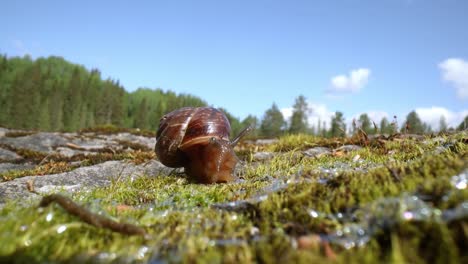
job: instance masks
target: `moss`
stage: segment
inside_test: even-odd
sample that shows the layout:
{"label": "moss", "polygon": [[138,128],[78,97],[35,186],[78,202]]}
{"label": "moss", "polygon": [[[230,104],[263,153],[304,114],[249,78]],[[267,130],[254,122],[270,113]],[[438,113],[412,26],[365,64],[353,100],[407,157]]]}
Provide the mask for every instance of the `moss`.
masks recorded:
{"label": "moss", "polygon": [[[450,212],[468,200],[468,190],[455,188],[451,178],[468,168],[468,148],[464,137],[457,134],[445,136],[444,142],[404,139],[396,141],[386,140],[378,144],[370,144],[359,150],[316,158],[303,157],[300,150],[317,145],[337,146],[344,144],[346,139],[324,139],[304,136],[287,136],[272,148],[281,152],[268,162],[256,162],[246,161],[239,181],[227,184],[203,185],[190,183],[183,175],[155,175],[129,180],[115,180],[108,187],[74,193],[71,198],[90,209],[118,220],[133,223],[144,227],[150,237],[127,236],[91,226],[68,214],[58,206],[41,209],[19,206],[17,201],[11,201],[0,210],[0,261],[41,262],[67,261],[82,262],[153,261],[215,263],[227,262],[254,263],[288,262],[301,263],[367,263],[388,262],[425,263],[431,261],[438,263],[462,263],[467,261],[466,244],[468,239],[467,214],[447,219],[442,217],[444,212]],[[395,203],[385,203],[391,198],[420,196],[433,214],[422,219],[406,220],[399,216],[399,212],[381,206],[388,204],[398,209],[405,208],[404,199],[397,199]],[[369,241],[361,246],[347,249],[334,238],[336,232],[347,225],[368,223]],[[323,243],[319,248],[298,249],[296,240],[299,236],[318,234]],[[143,162],[155,157],[150,152],[136,151],[129,154],[111,154],[96,159],[123,158]],[[444,151],[437,151],[440,146],[445,146]]]}
{"label": "moss", "polygon": [[65,162],[58,162],[52,161],[38,166],[33,169],[25,170],[16,170],[4,173],[0,173],[0,178],[4,181],[9,181],[13,179],[30,175],[43,175],[61,173],[65,172],[70,171],[76,168],[76,166],[72,166]]}
{"label": "moss", "polygon": [[5,133],[4,137],[12,137],[10,138],[22,137],[32,135],[37,133],[38,132],[26,131],[12,131]]}

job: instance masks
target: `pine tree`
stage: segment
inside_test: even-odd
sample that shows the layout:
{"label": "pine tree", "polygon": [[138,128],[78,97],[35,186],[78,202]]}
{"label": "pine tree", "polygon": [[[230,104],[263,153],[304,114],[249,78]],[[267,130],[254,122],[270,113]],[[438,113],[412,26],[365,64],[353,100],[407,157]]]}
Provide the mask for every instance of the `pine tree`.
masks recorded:
{"label": "pine tree", "polygon": [[405,132],[405,131],[409,133],[420,134],[424,133],[425,129],[424,130],[423,124],[417,113],[414,110],[407,115],[405,125],[402,129],[403,131],[401,132]]}
{"label": "pine tree", "polygon": [[259,124],[258,119],[258,118],[252,115],[248,115],[241,123],[243,128],[248,126],[252,127],[252,131],[246,136],[250,137],[254,137],[253,138],[257,137],[259,132],[258,129]]}
{"label": "pine tree", "polygon": [[439,125],[439,132],[446,132],[448,127],[445,116],[443,114],[440,118]]}
{"label": "pine tree", "polygon": [[364,113],[360,115],[358,120],[360,125],[360,128],[365,132],[368,134],[372,134],[374,133],[374,129],[371,123],[371,121],[369,117],[366,113]]}
{"label": "pine tree", "polygon": [[468,129],[468,114],[464,119],[459,125],[457,128],[457,130],[462,131]]}
{"label": "pine tree", "polygon": [[389,123],[388,119],[385,117],[383,117],[380,123],[380,133],[383,134],[392,134],[394,129],[391,123]]}
{"label": "pine tree", "polygon": [[75,67],[71,78],[68,84],[66,95],[64,103],[63,115],[63,119],[64,129],[67,131],[75,131],[79,128],[81,117],[81,106],[82,102],[81,93],[81,85],[82,87],[81,80],[80,71],[78,67]]}
{"label": "pine tree", "polygon": [[49,104],[48,107],[50,115],[50,126],[52,130],[62,130],[63,128],[63,94],[61,89],[60,88],[61,84],[57,81],[55,81],[52,87],[52,90],[50,94]]}
{"label": "pine tree", "polygon": [[269,137],[276,137],[282,134],[285,123],[284,118],[281,112],[275,103],[273,103],[272,107],[266,111],[263,117],[260,128],[261,134],[262,136]]}
{"label": "pine tree", "polygon": [[135,114],[135,122],[134,127],[139,128],[146,128],[148,124],[148,110],[147,99],[145,98],[144,97],[142,101],[139,105],[137,110]]}
{"label": "pine tree", "polygon": [[346,131],[346,124],[345,126],[343,114],[344,113],[337,111],[331,120],[330,136],[334,137],[343,136],[344,136],[343,130],[344,131]]}
{"label": "pine tree", "polygon": [[307,115],[308,107],[305,96],[300,95],[300,96],[296,98],[295,103],[293,106],[293,113],[291,118],[291,122],[289,130],[289,133],[306,133],[307,131],[308,126],[307,121]]}

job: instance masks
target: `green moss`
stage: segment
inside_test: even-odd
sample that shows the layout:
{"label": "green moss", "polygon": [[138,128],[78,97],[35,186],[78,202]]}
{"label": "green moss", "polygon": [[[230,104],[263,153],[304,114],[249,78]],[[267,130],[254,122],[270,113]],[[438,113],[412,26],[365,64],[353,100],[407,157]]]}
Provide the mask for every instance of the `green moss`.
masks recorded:
{"label": "green moss", "polygon": [[[285,137],[272,149],[282,152],[266,162],[253,162],[248,159],[240,173],[241,180],[227,184],[203,185],[191,183],[182,175],[157,175],[128,180],[115,180],[108,187],[74,193],[71,198],[95,211],[118,220],[143,226],[148,233],[149,237],[127,236],[91,226],[68,214],[58,206],[41,209],[19,206],[16,201],[11,201],[0,210],[0,260],[26,262],[65,261],[69,260],[77,262],[119,261],[128,258],[134,261],[154,261],[214,263],[228,262],[251,263],[258,262],[333,263],[425,263],[431,261],[438,263],[464,263],[467,259],[465,246],[468,239],[467,214],[444,220],[441,213],[453,210],[468,200],[468,190],[455,188],[452,178],[468,168],[468,148],[464,137],[457,134],[445,136],[444,142],[407,139],[370,144],[359,150],[315,158],[303,157],[301,150],[314,146],[337,146],[336,139],[322,139],[303,135]],[[433,213],[422,219],[406,220],[399,216],[400,211],[385,208],[386,200],[410,195],[424,196],[424,202]],[[333,237],[336,231],[353,224],[363,225],[369,233],[369,241],[360,247],[345,249]],[[332,244],[327,250],[324,243],[315,248],[297,248],[296,238],[316,233]],[[404,199],[395,199],[390,205],[399,210],[405,209]],[[145,156],[144,152],[133,152],[133,160],[147,160],[155,157]]]}
{"label": "green moss", "polygon": [[13,137],[11,138],[22,137],[32,135],[37,133],[38,132],[26,131],[10,131],[12,132],[8,132],[3,136],[8,137]]}

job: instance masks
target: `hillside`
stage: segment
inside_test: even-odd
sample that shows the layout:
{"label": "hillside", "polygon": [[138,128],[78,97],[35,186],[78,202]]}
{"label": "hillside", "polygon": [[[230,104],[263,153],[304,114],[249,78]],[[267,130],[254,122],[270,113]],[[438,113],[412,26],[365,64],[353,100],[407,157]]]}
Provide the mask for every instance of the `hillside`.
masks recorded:
{"label": "hillside", "polygon": [[[27,56],[21,58],[2,55],[0,59],[0,125],[5,127],[45,131],[76,131],[80,129],[111,124],[119,127],[144,129],[155,131],[158,125],[159,119],[166,113],[184,106],[206,106],[207,102],[195,96],[187,94],[177,94],[171,91],[164,91],[160,89],[140,88],[133,92],[127,92],[117,80],[110,79],[104,80],[98,69],[87,70],[84,66],[71,63],[60,57],[39,58],[34,60]],[[235,117],[224,110],[230,118],[235,133],[239,128],[239,121]]]}

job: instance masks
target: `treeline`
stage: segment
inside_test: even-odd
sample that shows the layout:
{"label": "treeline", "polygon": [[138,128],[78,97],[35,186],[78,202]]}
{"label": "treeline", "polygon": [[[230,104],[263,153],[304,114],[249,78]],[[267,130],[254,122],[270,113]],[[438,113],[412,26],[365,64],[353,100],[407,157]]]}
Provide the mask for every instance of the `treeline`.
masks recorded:
{"label": "treeline", "polygon": [[[326,120],[320,120],[315,124],[309,124],[308,121],[309,108],[305,97],[301,95],[297,97],[293,106],[293,111],[290,120],[285,120],[281,112],[273,102],[272,107],[265,112],[259,126],[258,132],[260,136],[269,137],[275,137],[284,134],[291,134],[304,133],[327,137],[337,137],[356,134],[358,131],[363,132],[369,135],[374,134],[393,134],[399,132],[417,134],[426,134],[435,132],[431,126],[421,120],[416,111],[411,111],[401,124],[395,115],[391,121],[385,117],[378,121],[371,120],[368,114],[364,113],[360,115],[358,119],[352,119],[350,127],[347,127],[343,113],[338,111],[331,118],[329,126],[326,126]],[[441,115],[437,132],[443,132],[451,130],[463,130],[468,128],[468,115],[456,128],[448,127],[445,117]]]}
{"label": "treeline", "polygon": [[[127,92],[117,80],[109,79],[103,80],[98,69],[88,70],[83,66],[70,63],[60,57],[51,57],[32,60],[29,56],[9,58],[5,55],[0,55],[0,126],[23,129],[50,131],[76,131],[80,129],[110,124],[120,127],[156,130],[159,124],[159,119],[166,113],[184,106],[206,106],[207,102],[195,96],[157,89],[141,88],[131,93]],[[304,96],[298,96],[295,102],[290,120],[285,120],[276,104],[266,111],[260,120],[251,114],[242,121],[223,109],[231,124],[233,136],[249,124],[256,128],[250,136],[257,137],[275,137],[283,134],[302,133],[314,134],[327,137],[349,135],[361,129],[369,134],[378,133],[393,133],[397,131],[412,133],[427,133],[432,131],[431,127],[420,120],[415,111],[411,112],[406,118],[405,126],[398,128],[396,117],[392,120],[383,119],[377,124],[370,120],[367,114],[362,114],[359,119],[353,121],[351,127],[347,127],[342,113],[338,112],[329,120],[320,120],[315,124],[308,124],[309,107]],[[468,115],[457,129],[465,129],[468,122]],[[440,126],[441,130],[449,129],[442,116]],[[326,127],[326,121],[331,123]]]}
{"label": "treeline", "polygon": [[206,106],[206,102],[195,96],[183,94],[176,94],[170,91],[154,90],[141,88],[131,93],[126,92],[119,82],[111,79],[103,80],[98,69],[88,70],[83,66],[70,63],[60,57],[51,57],[32,60],[29,56],[9,58],[4,54],[0,59],[0,125],[6,127],[50,131],[75,131],[79,129],[109,124],[121,127],[147,129],[156,130],[161,115],[183,106]]}

